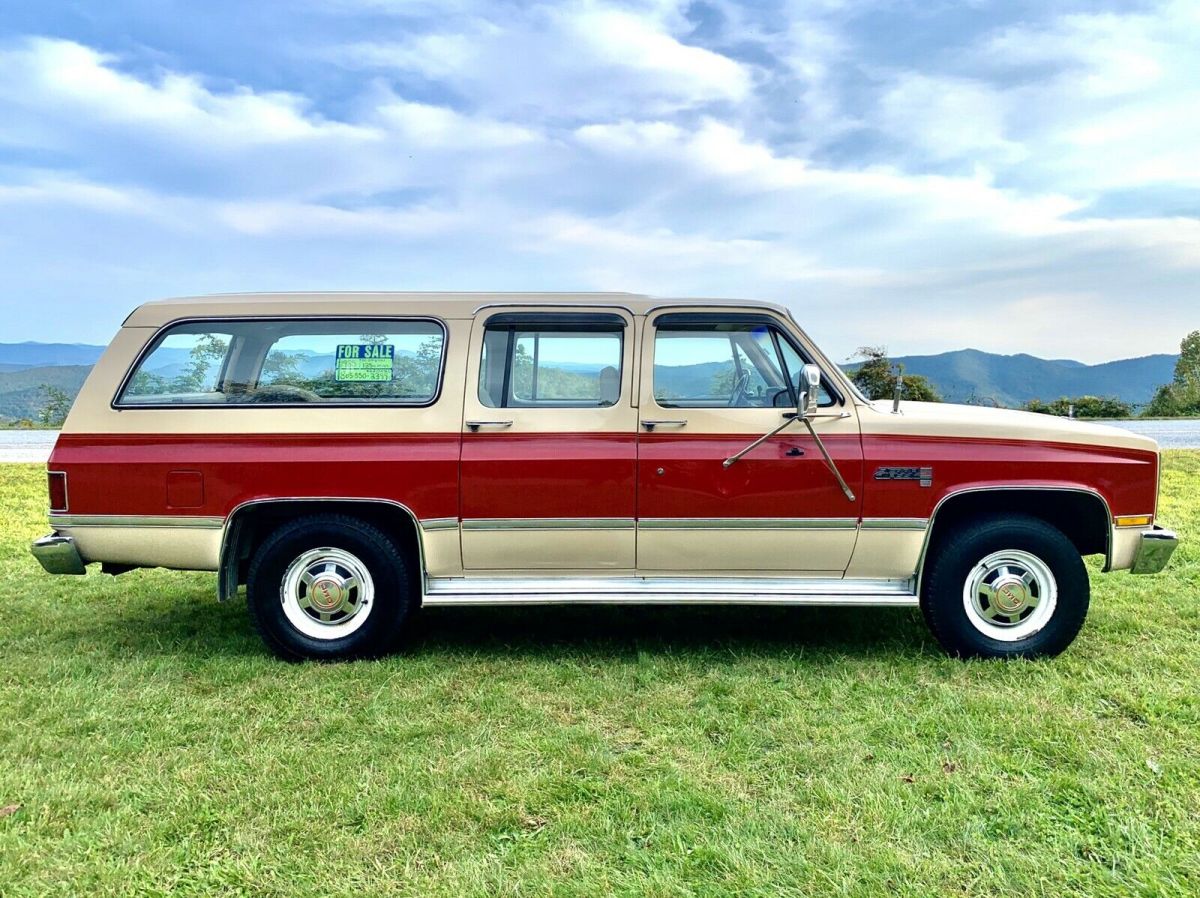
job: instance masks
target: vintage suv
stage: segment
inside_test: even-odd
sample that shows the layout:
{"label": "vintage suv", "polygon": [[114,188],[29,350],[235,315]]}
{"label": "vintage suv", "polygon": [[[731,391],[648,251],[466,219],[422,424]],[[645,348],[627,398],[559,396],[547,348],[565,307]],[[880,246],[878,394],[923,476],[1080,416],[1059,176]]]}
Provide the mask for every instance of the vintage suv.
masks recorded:
{"label": "vintage suv", "polygon": [[1040,656],[1061,652],[1079,632],[1089,606],[1089,580],[1081,555],[1104,555],[1104,570],[1160,571],[1176,546],[1176,535],[1155,525],[1160,465],[1155,442],[1122,430],[1015,411],[907,402],[870,403],[781,308],[765,303],[662,299],[620,294],[353,294],[217,295],[149,303],[132,313],[86,381],[48,463],[51,535],[35,542],[32,551],[49,573],[82,574],[90,561],[111,575],[146,566],[215,571],[221,600],[245,584],[252,619],[267,645],[285,659],[375,655],[394,646],[418,606],[612,603],[919,606],[941,646],[959,656]]}

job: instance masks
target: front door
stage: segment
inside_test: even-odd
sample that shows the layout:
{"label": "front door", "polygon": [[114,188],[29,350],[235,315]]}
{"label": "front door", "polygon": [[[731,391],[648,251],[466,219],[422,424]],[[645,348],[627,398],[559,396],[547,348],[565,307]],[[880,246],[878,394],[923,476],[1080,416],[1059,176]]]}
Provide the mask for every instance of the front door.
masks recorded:
{"label": "front door", "polygon": [[784,413],[795,414],[801,369],[810,357],[784,320],[772,314],[718,309],[703,311],[664,311],[647,319],[644,335],[638,446],[637,559],[639,572],[702,571],[716,574],[748,572],[843,576],[856,542],[864,464],[855,407],[825,379],[819,416],[813,423],[856,498],[848,500],[803,423],[797,421],[726,468],[724,461],[782,422]]}
{"label": "front door", "polygon": [[635,319],[624,310],[572,308],[551,310],[541,309],[499,309],[478,315],[472,333],[464,406],[460,498],[463,564],[467,571],[555,570],[560,572],[631,571],[635,565],[636,410],[632,401],[637,341]]}

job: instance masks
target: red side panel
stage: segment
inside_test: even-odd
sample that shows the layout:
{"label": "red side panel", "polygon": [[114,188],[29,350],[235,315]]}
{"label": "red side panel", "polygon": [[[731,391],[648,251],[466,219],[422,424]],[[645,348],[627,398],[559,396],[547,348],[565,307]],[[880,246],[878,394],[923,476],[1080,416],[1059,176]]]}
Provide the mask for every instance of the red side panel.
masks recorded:
{"label": "red side panel", "polygon": [[[1157,494],[1157,458],[1156,453],[1119,448],[1058,443],[911,436],[865,435],[863,441],[866,469],[864,518],[929,517],[939,500],[952,491],[975,487],[1002,486],[1056,486],[1088,489],[1100,493],[1114,515],[1153,513]],[[874,473],[881,467],[932,466],[932,488],[923,488],[913,480],[874,480]]]}
{"label": "red side panel", "polygon": [[[410,507],[421,519],[459,516],[459,445],[463,447],[461,516],[468,518],[511,517],[848,517],[859,509],[845,501],[807,434],[780,437],[756,449],[746,460],[724,470],[719,461],[747,444],[755,435],[695,436],[644,434],[639,437],[629,434],[426,434],[142,435],[62,434],[51,458],[50,469],[68,472],[71,514],[224,516],[243,501],[275,497],[363,497],[393,499]],[[864,436],[860,457],[857,437],[832,436],[824,438],[847,480],[863,498],[861,513],[866,518],[928,517],[942,496],[964,488],[1015,485],[1080,487],[1100,492],[1114,514],[1145,514],[1154,510],[1157,491],[1157,457],[1153,452],[1069,444],[882,435]],[[873,480],[877,468],[896,466],[932,466],[933,486],[925,489],[912,480]],[[197,472],[186,509],[169,509],[167,484],[172,471]],[[803,456],[787,455],[788,449],[802,449]]]}
{"label": "red side panel", "polygon": [[633,518],[635,513],[635,481],[636,435],[620,433],[570,434],[560,433],[500,433],[464,434],[462,446],[462,518]]}
{"label": "red side panel", "polygon": [[[457,517],[459,433],[430,433],[426,434],[134,435],[63,434],[59,438],[49,467],[68,472],[71,514],[224,516],[243,501],[273,497],[362,497],[392,499],[406,505],[420,518]],[[182,509],[168,509],[168,485],[172,471],[186,470],[199,473],[204,488],[192,490],[189,498],[199,498],[200,504]]]}
{"label": "red side panel", "polygon": [[858,434],[823,435],[822,439],[857,499],[849,502],[825,464],[812,436],[802,430],[775,436],[726,469],[722,462],[750,444],[762,434],[726,434],[718,435],[658,433],[640,434],[638,516],[645,518],[770,518],[857,518],[863,467]]}

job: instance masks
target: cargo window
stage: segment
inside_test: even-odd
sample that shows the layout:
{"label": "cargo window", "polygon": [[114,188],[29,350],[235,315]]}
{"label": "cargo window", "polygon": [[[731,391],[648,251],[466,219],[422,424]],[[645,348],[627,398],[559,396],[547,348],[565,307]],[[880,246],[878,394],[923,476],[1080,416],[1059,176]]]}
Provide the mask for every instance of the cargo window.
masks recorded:
{"label": "cargo window", "polygon": [[494,318],[486,325],[480,371],[479,396],[482,404],[489,407],[608,407],[616,404],[620,398],[624,321],[615,315],[575,316],[532,316],[524,320],[505,315]]}
{"label": "cargo window", "polygon": [[316,319],[299,321],[270,320],[186,323],[171,328],[144,354],[121,392],[117,404],[126,407],[171,405],[301,405],[428,404],[436,398],[440,384],[445,338],[442,324],[428,320],[364,319],[333,320]]}

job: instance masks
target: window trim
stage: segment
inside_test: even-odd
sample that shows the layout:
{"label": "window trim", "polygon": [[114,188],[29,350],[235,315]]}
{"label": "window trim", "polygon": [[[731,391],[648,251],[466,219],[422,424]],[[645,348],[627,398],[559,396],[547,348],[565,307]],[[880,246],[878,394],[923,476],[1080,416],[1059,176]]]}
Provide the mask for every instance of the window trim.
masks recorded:
{"label": "window trim", "polygon": [[[621,316],[613,313],[583,312],[556,312],[518,312],[493,314],[482,322],[482,341],[479,357],[479,376],[475,385],[475,398],[483,408],[534,410],[586,409],[604,410],[619,406],[625,383],[625,358],[627,321]],[[615,335],[618,340],[618,374],[619,380],[618,401],[610,405],[596,404],[579,404],[565,400],[544,400],[556,404],[545,404],[536,400],[524,401],[513,395],[511,382],[516,343],[516,335],[521,329],[536,333],[586,333]],[[505,365],[501,389],[503,405],[493,406],[484,401],[482,374],[483,347],[487,345],[487,334],[489,330],[506,332]]]}
{"label": "window trim", "polygon": [[[730,325],[744,327],[758,325],[770,328],[774,341],[783,338],[805,364],[815,364],[811,356],[780,319],[768,313],[737,311],[737,307],[731,307],[731,312],[713,312],[665,311],[646,319],[653,330],[650,342],[651,346],[650,371],[651,380],[650,397],[659,408],[667,409],[688,408],[702,409],[729,408],[717,406],[662,406],[654,393],[654,370],[656,355],[658,331],[678,332],[711,330],[719,333],[718,325]],[[822,368],[821,387],[831,399],[830,406],[845,406],[846,402],[844,395],[830,375]],[[788,387],[791,398],[796,399],[795,386],[789,383]],[[777,344],[776,348],[781,361],[786,366],[781,349]]]}
{"label": "window trim", "polygon": [[[323,315],[293,316],[259,316],[215,317],[193,316],[171,320],[159,327],[138,353],[121,380],[110,402],[110,408],[116,411],[210,409],[291,409],[370,408],[427,408],[437,403],[442,393],[449,350],[450,335],[444,320],[433,316]],[[188,324],[203,324],[224,325],[260,322],[302,323],[311,322],[368,322],[428,322],[436,325],[442,331],[442,349],[434,392],[428,400],[417,401],[398,399],[352,402],[288,403],[284,402],[242,403],[211,402],[195,403],[121,403],[125,390],[142,363],[160,344],[172,328]],[[228,354],[222,364],[222,379],[228,362]]]}

